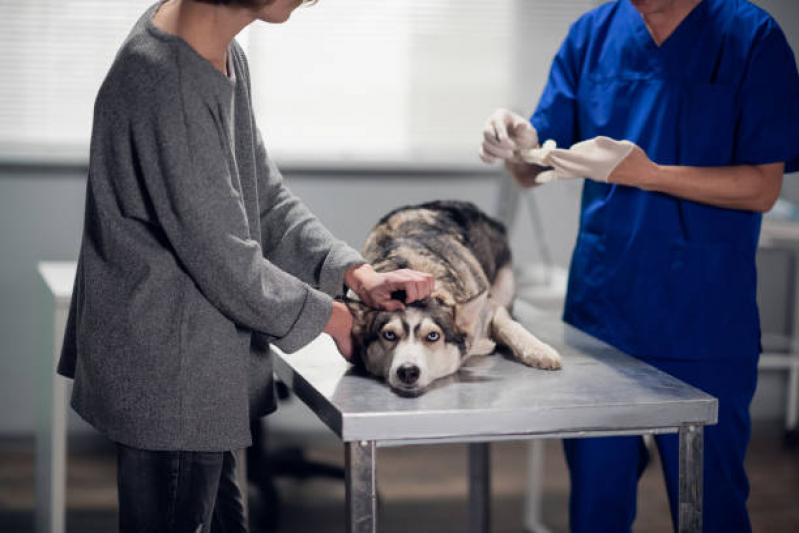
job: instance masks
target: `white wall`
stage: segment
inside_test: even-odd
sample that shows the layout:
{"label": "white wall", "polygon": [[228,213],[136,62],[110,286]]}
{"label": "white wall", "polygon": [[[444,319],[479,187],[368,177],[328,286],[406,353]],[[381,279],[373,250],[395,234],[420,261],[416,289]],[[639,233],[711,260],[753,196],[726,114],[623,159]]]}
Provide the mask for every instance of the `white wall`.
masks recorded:
{"label": "white wall", "polygon": [[[0,337],[0,436],[26,434],[32,432],[35,391],[32,375],[36,343],[34,294],[36,288],[35,263],[41,260],[72,260],[76,259],[82,223],[85,180],[81,172],[66,170],[60,172],[0,169]],[[402,173],[359,175],[298,174],[287,171],[287,178],[292,187],[337,235],[358,246],[373,222],[388,210],[398,205],[438,198],[455,198],[473,200],[493,213],[497,199],[496,177],[492,175],[460,177],[415,175]],[[556,263],[567,266],[576,233],[579,183],[555,183],[535,191],[545,224],[545,235]],[[563,9],[539,20],[539,26],[530,30],[549,34],[546,45],[530,53],[526,67],[519,72],[518,109],[530,113],[540,93],[551,58],[575,13],[578,2],[564,2]],[[774,331],[784,328],[785,283],[786,265],[783,256],[760,257],[763,323],[765,328]],[[763,374],[754,411],[757,417],[775,418],[782,415],[785,379],[779,374]],[[795,50],[799,50],[799,3],[792,0],[762,0],[758,2],[777,17]],[[538,261],[536,239],[543,236],[532,234],[526,212],[522,208],[513,232],[512,242],[517,262]],[[795,178],[787,178],[784,190],[787,197],[799,202],[799,190]]]}
{"label": "white wall", "polygon": [[[82,225],[85,180],[80,173],[71,172],[55,175],[44,173],[27,174],[13,171],[0,173],[0,296],[0,395],[0,435],[29,433],[33,425],[35,391],[33,373],[36,344],[36,308],[34,300],[37,287],[35,264],[41,260],[76,260]],[[337,236],[359,248],[372,225],[389,210],[401,205],[439,199],[460,199],[473,201],[492,214],[497,210],[499,174],[490,171],[481,175],[457,175],[389,173],[319,175],[288,172],[286,179],[290,186]],[[565,266],[576,233],[578,190],[573,186],[559,184],[540,191],[539,201],[544,219],[558,223],[547,224],[548,238],[557,262]],[[521,210],[513,237],[514,252],[519,263],[538,261],[537,247],[528,227],[527,213]]]}
{"label": "white wall", "polygon": [[[758,261],[759,287],[759,299],[762,325],[764,333],[784,334],[789,332],[788,317],[789,296],[786,291],[791,274],[788,263],[788,257],[785,253],[768,252],[759,254]],[[761,371],[758,382],[758,387],[752,409],[753,416],[761,418],[783,418],[786,399],[786,374],[780,371]],[[754,3],[771,14],[782,28],[796,56],[799,52],[799,2],[792,0],[755,0]],[[785,177],[781,197],[799,204],[799,172]],[[797,124],[795,135],[799,135],[799,124]]]}
{"label": "white wall", "polygon": [[36,301],[38,287],[35,266],[38,260],[74,260],[78,249],[83,216],[84,180],[82,176],[72,174],[52,175],[23,175],[0,173],[0,434],[16,434],[32,432],[36,390],[33,377],[37,330]]}

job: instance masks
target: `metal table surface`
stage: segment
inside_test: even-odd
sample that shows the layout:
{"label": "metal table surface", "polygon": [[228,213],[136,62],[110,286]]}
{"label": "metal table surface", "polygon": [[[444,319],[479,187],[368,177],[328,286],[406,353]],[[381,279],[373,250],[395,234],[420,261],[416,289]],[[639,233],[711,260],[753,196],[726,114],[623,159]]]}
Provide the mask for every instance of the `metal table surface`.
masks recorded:
{"label": "metal table surface", "polygon": [[338,355],[332,341],[323,336],[293,355],[275,354],[275,372],[345,444],[347,480],[348,531],[377,531],[375,471],[377,446],[454,442],[470,442],[470,465],[471,531],[488,531],[489,503],[488,442],[497,440],[680,432],[680,531],[701,531],[701,503],[703,426],[717,423],[717,399],[546,315],[522,302],[517,302],[513,315],[533,333],[559,350],[563,357],[563,369],[554,372],[528,368],[501,355],[473,358],[457,375],[444,379],[419,398],[402,398],[391,392],[385,384],[356,371]]}

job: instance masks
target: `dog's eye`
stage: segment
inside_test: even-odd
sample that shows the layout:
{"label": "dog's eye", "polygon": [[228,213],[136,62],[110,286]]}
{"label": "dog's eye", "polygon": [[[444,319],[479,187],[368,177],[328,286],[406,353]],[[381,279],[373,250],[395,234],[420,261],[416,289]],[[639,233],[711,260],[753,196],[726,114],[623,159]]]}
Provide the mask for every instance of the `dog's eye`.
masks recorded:
{"label": "dog's eye", "polygon": [[437,332],[433,331],[428,334],[426,338],[428,342],[435,342],[440,339],[440,334]]}
{"label": "dog's eye", "polygon": [[391,342],[396,340],[397,336],[396,335],[393,331],[388,330],[384,331],[383,331],[382,335],[384,339]]}

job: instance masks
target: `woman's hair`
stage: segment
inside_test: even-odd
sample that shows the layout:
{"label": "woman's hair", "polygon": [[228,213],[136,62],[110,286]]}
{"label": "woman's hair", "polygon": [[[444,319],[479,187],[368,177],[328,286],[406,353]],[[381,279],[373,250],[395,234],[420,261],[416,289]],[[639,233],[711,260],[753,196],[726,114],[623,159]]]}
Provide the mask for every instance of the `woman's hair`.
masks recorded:
{"label": "woman's hair", "polygon": [[271,2],[273,0],[192,0],[198,2],[217,5],[238,5],[246,7],[253,7],[251,8],[261,7]]}
{"label": "woman's hair", "polygon": [[[236,5],[249,8],[260,8],[270,3],[275,0],[193,0],[193,1],[217,5]],[[318,0],[303,0],[303,4],[315,4]]]}

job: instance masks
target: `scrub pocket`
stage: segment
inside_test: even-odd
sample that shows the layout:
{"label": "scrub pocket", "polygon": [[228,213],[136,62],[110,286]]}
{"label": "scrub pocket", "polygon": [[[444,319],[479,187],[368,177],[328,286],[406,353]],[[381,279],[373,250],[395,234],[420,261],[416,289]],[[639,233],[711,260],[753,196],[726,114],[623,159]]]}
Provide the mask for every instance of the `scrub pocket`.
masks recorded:
{"label": "scrub pocket", "polygon": [[756,299],[756,271],[753,256],[747,249],[733,244],[676,242],[672,246],[672,259],[666,281],[666,289],[674,306],[675,314],[672,318],[674,341],[674,352],[671,356],[676,359],[709,359],[733,356],[750,356],[758,353],[760,344],[760,330]]}
{"label": "scrub pocket", "polygon": [[604,236],[592,233],[580,232],[572,257],[568,280],[568,286],[564,310],[564,320],[569,323],[588,333],[605,340],[609,340],[604,330],[605,312],[605,300],[603,296],[606,282],[606,244]]}
{"label": "scrub pocket", "polygon": [[751,252],[744,247],[730,244],[703,244],[680,240],[654,242],[652,234],[641,238],[612,234],[601,236],[582,233],[573,258],[565,316],[566,321],[633,356],[681,360],[699,360],[758,354],[760,334],[756,302],[756,274]]}
{"label": "scrub pocket", "polygon": [[680,131],[690,136],[689,141],[681,143],[682,151],[679,155],[680,164],[698,166],[723,166],[731,164],[735,146],[735,134],[737,113],[735,103],[735,88],[729,85],[706,83],[693,83],[680,85],[679,110]]}

